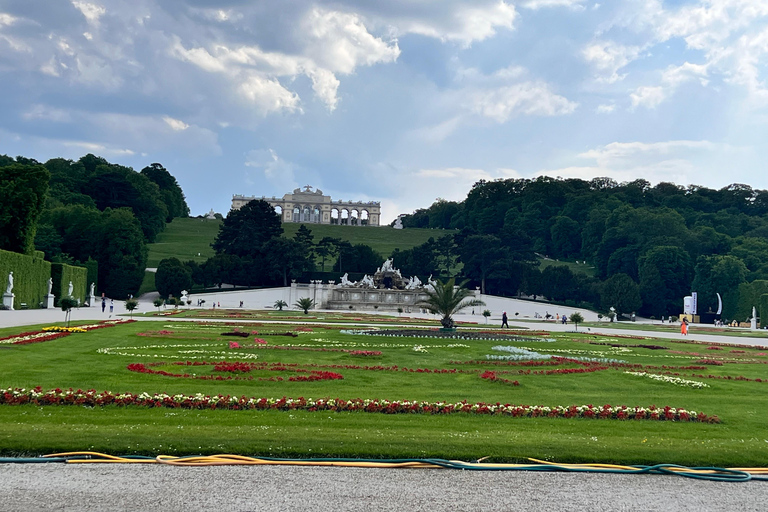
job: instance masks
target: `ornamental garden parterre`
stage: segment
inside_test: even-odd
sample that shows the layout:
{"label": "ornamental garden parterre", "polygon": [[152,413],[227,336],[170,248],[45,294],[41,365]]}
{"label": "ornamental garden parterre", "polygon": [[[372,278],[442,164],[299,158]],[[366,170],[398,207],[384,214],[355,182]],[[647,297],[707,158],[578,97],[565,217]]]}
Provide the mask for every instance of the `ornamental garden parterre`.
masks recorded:
{"label": "ornamental garden parterre", "polygon": [[409,457],[468,458],[487,455],[498,461],[516,461],[531,457],[568,462],[599,461],[627,463],[670,462],[689,464],[745,465],[768,458],[768,426],[765,422],[768,348],[705,344],[599,336],[582,333],[515,332],[481,329],[442,333],[436,329],[359,329],[348,326],[185,322],[163,321],[114,321],[69,327],[41,326],[36,330],[1,329],[0,354],[4,370],[0,383],[0,453],[7,454],[86,449],[116,453],[153,453],[159,449],[173,454],[225,452],[278,456]]}

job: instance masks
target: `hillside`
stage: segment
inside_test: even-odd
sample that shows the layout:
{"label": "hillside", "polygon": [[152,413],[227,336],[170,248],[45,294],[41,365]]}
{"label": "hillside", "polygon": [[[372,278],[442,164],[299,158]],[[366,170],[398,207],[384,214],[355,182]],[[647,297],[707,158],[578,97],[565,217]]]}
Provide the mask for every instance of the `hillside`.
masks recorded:
{"label": "hillside", "polygon": [[[158,235],[155,243],[149,245],[148,267],[156,267],[163,258],[176,257],[182,261],[193,260],[197,262],[203,262],[214,254],[210,245],[216,237],[221,221],[193,218],[176,218]],[[369,227],[308,224],[316,243],[324,237],[333,237],[348,241],[354,244],[367,244],[386,258],[397,248],[402,250],[412,248],[425,242],[431,237],[437,238],[456,231],[451,230],[429,229],[419,228],[396,230],[390,227]],[[292,238],[301,224],[283,223],[284,236]]]}

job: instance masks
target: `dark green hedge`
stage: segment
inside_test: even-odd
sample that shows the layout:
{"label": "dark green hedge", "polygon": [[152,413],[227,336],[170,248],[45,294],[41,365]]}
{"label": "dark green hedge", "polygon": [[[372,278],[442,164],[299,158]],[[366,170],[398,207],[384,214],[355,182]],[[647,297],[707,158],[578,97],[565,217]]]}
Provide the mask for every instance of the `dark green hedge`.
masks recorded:
{"label": "dark green hedge", "polygon": [[96,296],[101,296],[101,292],[99,287],[98,278],[98,262],[90,257],[83,265],[87,270],[87,287],[86,294],[90,286],[91,282],[95,284],[95,292]]}
{"label": "dark green hedge", "polygon": [[44,260],[40,257],[26,255],[18,253],[0,250],[0,293],[5,293],[7,284],[7,278],[10,271],[14,272],[14,286],[12,291],[15,296],[15,309],[20,309],[23,302],[30,308],[37,308],[42,301],[47,291],[47,282],[51,272],[51,263]]}
{"label": "dark green hedge", "polygon": [[72,281],[73,285],[73,297],[83,303],[85,299],[89,286],[86,282],[88,277],[88,269],[84,267],[78,267],[60,263],[51,263],[51,276],[53,279],[53,287],[52,291],[55,296],[55,302],[58,306],[59,299],[67,294],[69,282]]}

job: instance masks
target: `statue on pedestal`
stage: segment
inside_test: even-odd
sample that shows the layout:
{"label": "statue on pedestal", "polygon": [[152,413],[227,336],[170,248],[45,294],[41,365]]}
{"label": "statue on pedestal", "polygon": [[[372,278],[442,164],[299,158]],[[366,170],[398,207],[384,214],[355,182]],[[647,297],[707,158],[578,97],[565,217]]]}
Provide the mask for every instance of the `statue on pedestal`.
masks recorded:
{"label": "statue on pedestal", "polygon": [[51,278],[50,277],[47,283],[47,295],[51,295],[51,293],[53,285],[53,279]]}
{"label": "statue on pedestal", "polygon": [[73,285],[72,281],[69,281],[68,288],[67,296],[69,296],[71,297],[73,293]]}
{"label": "statue on pedestal", "polygon": [[10,271],[8,276],[6,294],[12,294],[12,290],[14,285],[13,271]]}
{"label": "statue on pedestal", "polygon": [[342,286],[352,286],[356,283],[355,282],[351,282],[348,278],[348,273],[346,273],[342,276],[340,284]]}
{"label": "statue on pedestal", "polygon": [[359,284],[362,287],[369,288],[373,288],[375,287],[374,283],[373,278],[369,276],[366,274],[362,279]]}
{"label": "statue on pedestal", "polygon": [[94,297],[95,293],[95,283],[92,282],[90,286],[90,290],[89,295],[90,297]]}

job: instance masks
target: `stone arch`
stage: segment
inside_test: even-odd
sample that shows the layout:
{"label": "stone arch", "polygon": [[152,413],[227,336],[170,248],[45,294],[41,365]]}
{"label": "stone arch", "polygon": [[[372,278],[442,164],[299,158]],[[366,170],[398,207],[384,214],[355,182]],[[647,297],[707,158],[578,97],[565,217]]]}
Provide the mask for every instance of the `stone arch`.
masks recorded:
{"label": "stone arch", "polygon": [[330,223],[332,224],[336,224],[336,225],[340,223],[340,211],[339,209],[335,207],[331,209],[330,216]]}
{"label": "stone arch", "polygon": [[293,209],[293,222],[300,222],[301,210],[301,208],[297,205],[295,205]]}
{"label": "stone arch", "polygon": [[356,208],[352,208],[350,211],[350,225],[359,225],[359,220],[360,215],[358,210]]}
{"label": "stone arch", "polygon": [[346,208],[342,208],[340,211],[340,224],[344,225],[348,225],[349,223],[350,211]]}
{"label": "stone arch", "polygon": [[369,221],[369,213],[367,209],[362,209],[360,212],[360,225],[368,225]]}
{"label": "stone arch", "polygon": [[312,213],[311,214],[313,223],[321,223],[321,208],[319,205],[315,205],[312,209]]}
{"label": "stone arch", "polygon": [[280,205],[275,205],[274,207],[276,214],[278,214],[282,219],[283,211],[283,207]]}
{"label": "stone arch", "polygon": [[302,222],[310,222],[311,210],[310,206],[306,205],[305,204],[302,208],[302,212],[301,219]]}

